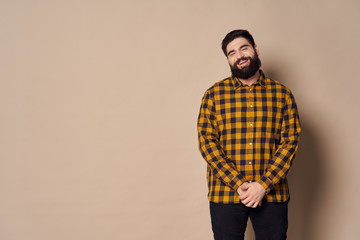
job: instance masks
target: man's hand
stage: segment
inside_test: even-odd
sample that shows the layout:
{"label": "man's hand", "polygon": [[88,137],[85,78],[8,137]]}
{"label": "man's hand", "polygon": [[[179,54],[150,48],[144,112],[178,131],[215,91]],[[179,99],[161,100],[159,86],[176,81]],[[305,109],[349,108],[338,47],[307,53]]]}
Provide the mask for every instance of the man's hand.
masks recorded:
{"label": "man's hand", "polygon": [[239,187],[237,191],[240,199],[243,204],[248,207],[256,208],[257,206],[261,206],[261,202],[266,192],[264,188],[257,182],[248,183],[246,182]]}

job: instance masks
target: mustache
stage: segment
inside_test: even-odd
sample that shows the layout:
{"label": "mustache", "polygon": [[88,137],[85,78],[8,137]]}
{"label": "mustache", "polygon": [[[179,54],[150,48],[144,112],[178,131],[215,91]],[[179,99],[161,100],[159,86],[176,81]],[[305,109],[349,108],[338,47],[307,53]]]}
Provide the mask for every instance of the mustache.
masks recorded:
{"label": "mustache", "polygon": [[235,62],[235,64],[239,64],[241,61],[246,60],[250,60],[251,62],[252,58],[250,57],[243,57],[239,59]]}

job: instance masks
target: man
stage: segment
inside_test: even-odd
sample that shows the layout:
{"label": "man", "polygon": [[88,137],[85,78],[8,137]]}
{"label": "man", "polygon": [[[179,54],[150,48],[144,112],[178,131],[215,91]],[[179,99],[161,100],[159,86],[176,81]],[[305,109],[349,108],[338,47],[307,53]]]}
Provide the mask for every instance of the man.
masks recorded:
{"label": "man", "polygon": [[251,220],[257,240],[275,240],[286,239],[286,235],[288,223],[287,216],[287,203],[289,199],[289,192],[286,176],[296,153],[301,129],[295,100],[290,90],[278,82],[266,77],[264,73],[260,68],[259,49],[250,33],[245,30],[234,30],[226,35],[222,42],[222,49],[230,66],[232,75],[225,79],[216,83],[206,91],[202,101],[198,121],[199,150],[207,163],[207,174],[209,194],[211,222],[215,240],[243,240],[248,218]]}

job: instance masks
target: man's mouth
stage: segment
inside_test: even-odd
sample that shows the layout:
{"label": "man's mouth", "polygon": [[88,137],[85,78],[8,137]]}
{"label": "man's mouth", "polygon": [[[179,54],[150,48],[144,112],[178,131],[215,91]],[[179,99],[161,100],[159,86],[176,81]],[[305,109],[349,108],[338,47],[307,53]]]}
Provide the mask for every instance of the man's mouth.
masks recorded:
{"label": "man's mouth", "polygon": [[237,62],[237,65],[243,66],[244,65],[250,60],[246,58],[247,59],[242,59]]}

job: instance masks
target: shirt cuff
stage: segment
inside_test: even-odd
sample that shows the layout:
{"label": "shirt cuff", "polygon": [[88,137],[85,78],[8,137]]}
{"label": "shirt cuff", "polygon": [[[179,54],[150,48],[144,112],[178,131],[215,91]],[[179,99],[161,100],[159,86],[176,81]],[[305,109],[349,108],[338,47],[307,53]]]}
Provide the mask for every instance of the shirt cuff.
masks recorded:
{"label": "shirt cuff", "polygon": [[243,175],[238,174],[240,175],[238,175],[229,182],[229,186],[233,188],[236,192],[238,188],[245,182],[246,182],[246,179],[241,176]]}
{"label": "shirt cuff", "polygon": [[271,180],[264,176],[262,176],[262,178],[257,182],[266,190],[266,194],[267,194],[272,190],[273,186],[273,185],[271,181]]}

